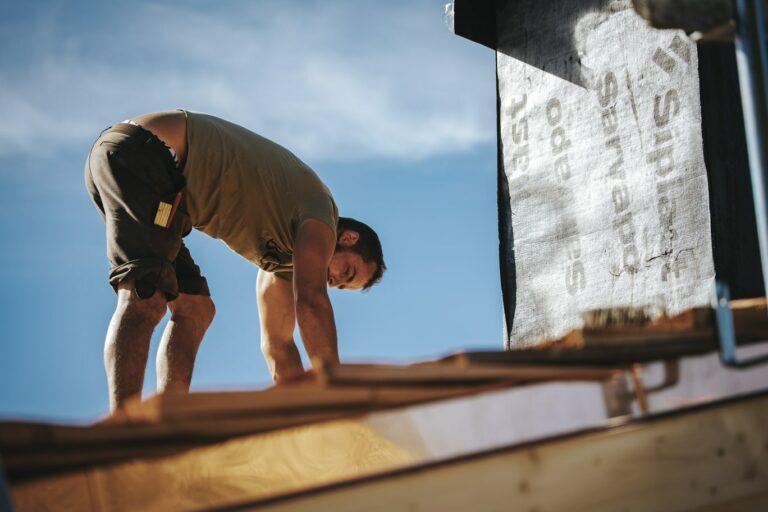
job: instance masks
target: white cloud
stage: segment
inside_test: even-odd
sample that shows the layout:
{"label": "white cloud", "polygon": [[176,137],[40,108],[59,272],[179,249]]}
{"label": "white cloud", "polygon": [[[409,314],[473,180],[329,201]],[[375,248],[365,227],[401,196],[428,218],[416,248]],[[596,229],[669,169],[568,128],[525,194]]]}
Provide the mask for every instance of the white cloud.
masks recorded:
{"label": "white cloud", "polygon": [[441,2],[244,2],[211,3],[197,10],[178,4],[127,2],[102,5],[91,18],[69,23],[62,10],[50,9],[46,16],[14,22],[15,45],[5,45],[1,51],[0,89],[0,155],[24,154],[81,145],[93,139],[103,127],[134,114],[175,107],[204,111],[235,121],[284,144],[307,161],[345,161],[377,157],[409,159],[467,150],[496,136],[493,53],[451,34],[443,24]]}

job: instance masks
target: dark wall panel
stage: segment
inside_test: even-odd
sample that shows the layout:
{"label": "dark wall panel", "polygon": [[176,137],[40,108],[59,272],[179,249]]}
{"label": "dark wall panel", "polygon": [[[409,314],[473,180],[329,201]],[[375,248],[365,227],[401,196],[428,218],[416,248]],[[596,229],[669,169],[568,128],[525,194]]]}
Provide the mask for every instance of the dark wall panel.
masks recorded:
{"label": "dark wall panel", "polygon": [[698,46],[701,107],[705,159],[709,184],[711,219],[715,268],[719,279],[728,283],[734,298],[754,297],[765,294],[763,285],[748,163],[734,48],[732,44],[703,44]]}

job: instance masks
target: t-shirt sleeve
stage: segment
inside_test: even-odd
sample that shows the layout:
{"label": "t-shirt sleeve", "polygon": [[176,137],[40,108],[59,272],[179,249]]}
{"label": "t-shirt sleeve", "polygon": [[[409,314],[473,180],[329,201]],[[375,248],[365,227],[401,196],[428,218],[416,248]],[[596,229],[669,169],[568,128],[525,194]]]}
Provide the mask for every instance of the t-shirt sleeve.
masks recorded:
{"label": "t-shirt sleeve", "polygon": [[299,225],[304,221],[308,219],[313,219],[321,221],[328,225],[336,235],[338,220],[338,210],[334,200],[329,194],[322,194],[314,197],[305,201],[302,205],[299,212]]}

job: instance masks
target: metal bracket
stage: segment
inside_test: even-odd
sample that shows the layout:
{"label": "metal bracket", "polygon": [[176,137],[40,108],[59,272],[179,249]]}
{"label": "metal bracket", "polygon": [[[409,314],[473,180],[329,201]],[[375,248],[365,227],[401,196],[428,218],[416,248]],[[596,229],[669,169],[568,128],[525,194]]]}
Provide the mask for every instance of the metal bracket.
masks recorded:
{"label": "metal bracket", "polygon": [[619,375],[603,383],[603,394],[609,418],[624,416],[633,416],[632,403],[636,402],[640,416],[650,413],[649,395],[672,388],[680,382],[680,363],[678,359],[660,362],[663,366],[664,375],[660,383],[650,386],[646,385],[644,373],[644,364],[636,363],[626,368],[626,372]]}
{"label": "metal bracket", "polygon": [[663,362],[664,374],[663,380],[658,384],[654,386],[646,386],[644,375],[644,364],[633,364],[629,371],[629,376],[633,386],[634,396],[641,414],[648,414],[650,410],[648,399],[649,395],[671,388],[678,384],[680,377],[680,365],[679,360],[669,360]]}
{"label": "metal bracket", "polygon": [[712,301],[712,305],[715,315],[715,320],[720,352],[720,358],[723,365],[735,368],[746,368],[761,364],[768,363],[768,354],[758,356],[740,361],[737,356],[737,346],[733,315],[730,305],[730,294],[728,286],[724,283],[716,281],[713,287]]}

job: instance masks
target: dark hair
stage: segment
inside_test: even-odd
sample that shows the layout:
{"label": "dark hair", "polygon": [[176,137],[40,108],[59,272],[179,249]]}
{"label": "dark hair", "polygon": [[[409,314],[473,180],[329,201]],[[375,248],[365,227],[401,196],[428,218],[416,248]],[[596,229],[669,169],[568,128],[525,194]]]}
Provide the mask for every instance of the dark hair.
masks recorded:
{"label": "dark hair", "polygon": [[357,232],[359,235],[357,242],[352,246],[345,248],[360,255],[365,262],[376,262],[376,269],[371,278],[363,285],[363,290],[367,290],[380,281],[386,268],[383,257],[382,247],[378,236],[372,228],[364,223],[351,218],[343,217],[339,217],[337,231],[339,234],[343,231],[348,230]]}

